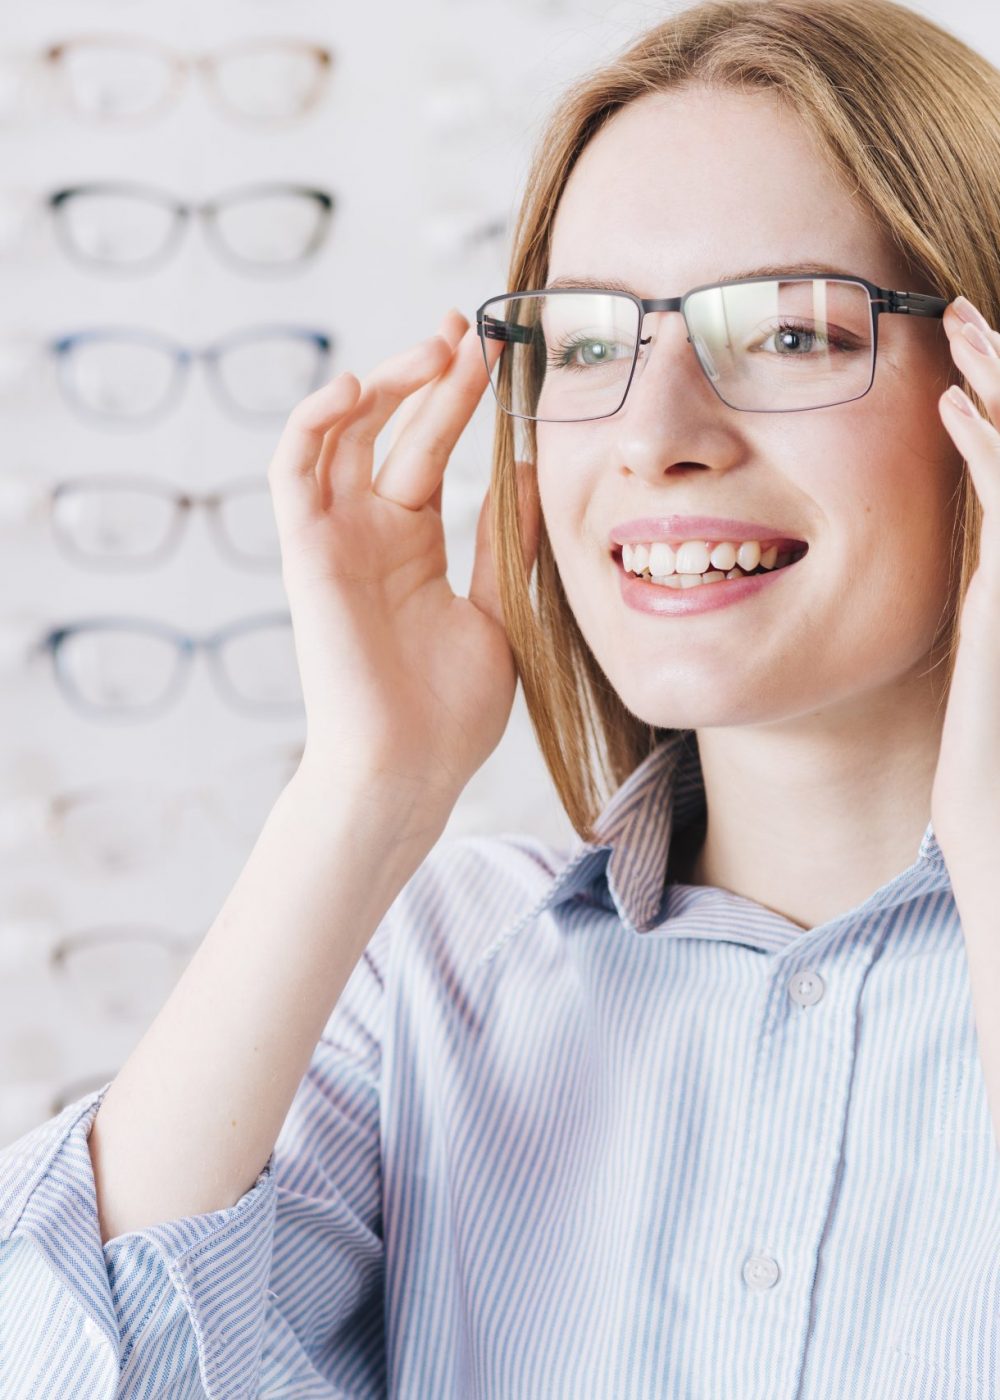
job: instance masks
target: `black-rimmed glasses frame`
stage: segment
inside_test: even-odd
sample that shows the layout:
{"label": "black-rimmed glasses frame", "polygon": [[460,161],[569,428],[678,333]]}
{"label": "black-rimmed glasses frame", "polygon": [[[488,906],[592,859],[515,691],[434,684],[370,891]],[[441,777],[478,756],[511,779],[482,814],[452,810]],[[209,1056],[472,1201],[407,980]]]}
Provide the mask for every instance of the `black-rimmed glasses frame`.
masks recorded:
{"label": "black-rimmed glasses frame", "polygon": [[[312,259],[326,239],[336,204],[336,197],[329,191],[294,182],[260,181],[233,187],[201,202],[184,200],[163,189],[139,181],[119,180],[100,180],[55,189],[45,197],[45,204],[53,218],[57,236],[63,251],[79,265],[126,276],[145,273],[169,260],[180,244],[186,229],[194,218],[201,220],[213,250],[230,265],[262,275],[285,274],[289,267],[298,267]],[[158,206],[166,211],[172,222],[158,250],[152,256],[130,263],[108,261],[82,253],[65,225],[67,207],[80,198],[93,196],[130,198]],[[217,215],[240,204],[275,195],[296,198],[316,208],[316,225],[303,251],[292,258],[272,264],[244,257],[236,253],[219,231]]]}

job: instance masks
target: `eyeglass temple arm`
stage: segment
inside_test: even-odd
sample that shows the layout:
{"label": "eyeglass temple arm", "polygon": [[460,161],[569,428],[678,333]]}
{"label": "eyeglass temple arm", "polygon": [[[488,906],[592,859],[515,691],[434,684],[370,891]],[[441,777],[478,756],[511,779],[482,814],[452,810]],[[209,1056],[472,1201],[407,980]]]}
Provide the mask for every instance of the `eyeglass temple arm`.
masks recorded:
{"label": "eyeglass temple arm", "polygon": [[907,314],[928,317],[941,317],[949,304],[949,299],[926,294],[903,292],[879,288],[879,297],[873,300],[879,312]]}
{"label": "eyeglass temple arm", "polygon": [[533,328],[519,325],[515,323],[487,316],[478,320],[484,338],[517,343],[531,343],[535,337]]}

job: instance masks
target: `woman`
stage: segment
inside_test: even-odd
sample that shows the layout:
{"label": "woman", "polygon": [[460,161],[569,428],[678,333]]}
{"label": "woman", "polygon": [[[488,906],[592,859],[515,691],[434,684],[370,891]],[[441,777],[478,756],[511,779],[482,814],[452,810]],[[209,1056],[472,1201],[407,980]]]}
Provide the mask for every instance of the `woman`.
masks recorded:
{"label": "woman", "polygon": [[[992,65],[924,18],[886,0],[709,0],[670,17],[565,96],[540,143],[514,238],[508,289],[361,380],[343,373],[293,411],[269,469],[309,726],[302,767],[275,804],[243,873],[173,994],[115,1080],[15,1144],[1,1160],[4,1395],[534,1397],[987,1397],[1000,1385],[1000,1004],[988,912],[999,756],[989,692],[997,570],[982,529],[984,503],[996,523],[996,429],[952,404],[946,386],[960,379],[1000,413],[1000,364],[961,329],[979,307],[994,351],[1000,302],[1000,78]],[[525,836],[438,840],[464,785],[502,738],[520,676],[546,762],[581,841],[568,855]],[[440,513],[447,458],[490,380],[499,403],[495,454],[468,599],[450,591]],[[373,441],[397,408],[395,438],[373,481]]]}

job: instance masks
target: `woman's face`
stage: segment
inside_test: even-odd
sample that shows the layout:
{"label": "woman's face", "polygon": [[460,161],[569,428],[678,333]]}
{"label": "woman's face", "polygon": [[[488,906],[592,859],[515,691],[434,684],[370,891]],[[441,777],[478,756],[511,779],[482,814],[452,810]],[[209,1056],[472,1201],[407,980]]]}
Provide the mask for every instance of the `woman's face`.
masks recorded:
{"label": "woman's face", "polygon": [[[940,419],[936,399],[955,375],[941,320],[892,314],[879,317],[875,379],[867,395],[840,405],[798,412],[740,412],[721,402],[699,366],[679,313],[648,313],[643,328],[645,361],[618,413],[585,423],[537,423],[537,472],[543,518],[569,602],[589,647],[628,709],[650,725],[680,728],[768,723],[897,689],[923,672],[945,610],[955,490],[964,466]],[[742,94],[698,86],[634,100],[591,140],[572,173],[555,216],[548,278],[618,279],[643,297],[667,297],[762,266],[819,262],[896,290],[934,290],[908,286],[898,257],[826,166],[805,127],[769,93]],[[636,611],[624,602],[608,532],[623,521],[670,514],[702,514],[779,525],[810,548],[793,572],[729,606],[678,617]]]}

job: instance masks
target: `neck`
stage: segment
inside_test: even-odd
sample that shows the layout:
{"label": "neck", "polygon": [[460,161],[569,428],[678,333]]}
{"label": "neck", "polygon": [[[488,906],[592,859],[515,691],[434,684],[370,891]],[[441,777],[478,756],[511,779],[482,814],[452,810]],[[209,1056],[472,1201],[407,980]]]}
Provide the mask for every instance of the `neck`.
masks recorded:
{"label": "neck", "polygon": [[865,697],[865,704],[765,726],[699,730],[698,743],[706,796],[706,819],[679,833],[672,846],[668,878],[682,883],[719,887],[758,903],[807,930],[851,909],[914,862],[930,816],[930,803],[944,714],[944,704],[929,689],[901,706],[899,692]]}

